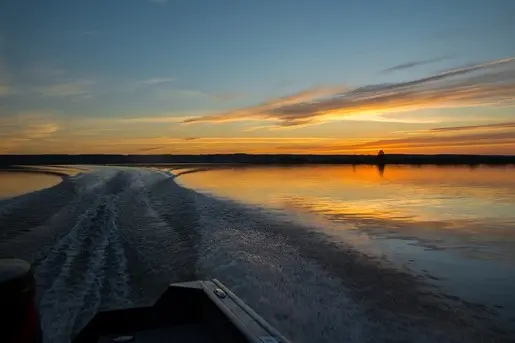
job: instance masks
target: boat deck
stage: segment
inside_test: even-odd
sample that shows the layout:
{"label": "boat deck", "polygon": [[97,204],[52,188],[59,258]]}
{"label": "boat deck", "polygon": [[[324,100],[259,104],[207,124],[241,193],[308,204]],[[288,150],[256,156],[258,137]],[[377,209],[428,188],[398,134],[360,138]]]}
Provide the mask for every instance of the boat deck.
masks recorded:
{"label": "boat deck", "polygon": [[138,342],[145,343],[169,342],[180,343],[192,342],[199,343],[254,343],[258,342],[271,343],[288,343],[287,339],[282,336],[241,300],[217,280],[180,283],[171,285],[159,300],[151,307],[147,307],[115,310],[98,313],[73,341],[73,343]]}
{"label": "boat deck", "polygon": [[123,336],[117,335],[112,335],[101,337],[98,342],[101,343],[126,342],[143,343],[164,343],[162,342],[187,343],[193,342],[200,343],[212,343],[216,342],[202,325],[184,325],[175,327],[162,329],[146,330],[134,332],[126,332]]}

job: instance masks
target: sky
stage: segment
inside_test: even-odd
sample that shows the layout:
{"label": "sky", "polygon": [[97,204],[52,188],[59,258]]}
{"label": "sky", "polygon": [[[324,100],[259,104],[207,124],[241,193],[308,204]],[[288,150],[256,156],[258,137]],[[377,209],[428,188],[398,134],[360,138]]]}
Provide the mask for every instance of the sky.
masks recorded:
{"label": "sky", "polygon": [[43,1],[3,0],[0,4],[0,153],[17,154],[65,153],[178,154],[232,153],[359,154],[375,153],[380,149],[393,153],[442,153],[515,154],[515,1],[511,0],[194,0],[47,0]]}

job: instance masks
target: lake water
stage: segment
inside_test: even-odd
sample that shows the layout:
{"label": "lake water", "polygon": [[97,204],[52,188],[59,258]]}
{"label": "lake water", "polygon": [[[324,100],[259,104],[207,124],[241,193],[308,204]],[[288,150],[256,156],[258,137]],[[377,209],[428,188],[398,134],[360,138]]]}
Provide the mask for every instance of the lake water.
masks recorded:
{"label": "lake water", "polygon": [[40,173],[28,172],[10,172],[0,171],[0,199],[13,197],[37,190],[53,186],[61,182],[61,178],[58,176]]}
{"label": "lake water", "polygon": [[383,170],[373,166],[227,167],[99,167],[91,166],[86,168],[47,167],[47,171],[68,173],[68,177],[31,173],[0,173],[0,257],[24,258],[33,264],[38,287],[37,301],[46,342],[67,343],[98,310],[152,304],[171,282],[217,278],[293,342],[310,343],[335,342],[515,342],[515,169],[510,167],[487,168],[387,166]]}
{"label": "lake water", "polygon": [[186,174],[178,178],[180,183],[200,191],[272,209],[275,213],[293,218],[329,235],[333,239],[351,244],[359,250],[382,258],[399,268],[403,268],[424,278],[426,282],[432,283],[473,303],[489,305],[507,320],[515,318],[515,169],[511,167],[483,167],[479,168],[423,166],[387,166],[383,170],[373,166],[307,166],[301,167],[238,168]]}

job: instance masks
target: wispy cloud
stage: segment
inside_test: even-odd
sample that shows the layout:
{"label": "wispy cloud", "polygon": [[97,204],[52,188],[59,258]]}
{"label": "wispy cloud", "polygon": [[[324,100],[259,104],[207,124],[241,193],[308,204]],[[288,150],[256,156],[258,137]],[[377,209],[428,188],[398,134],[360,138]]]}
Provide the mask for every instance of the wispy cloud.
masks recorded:
{"label": "wispy cloud", "polygon": [[415,135],[410,135],[398,138],[379,139],[365,138],[358,139],[354,141],[340,142],[331,141],[320,144],[307,143],[302,145],[285,145],[276,147],[279,150],[291,150],[295,149],[308,153],[312,152],[333,153],[367,153],[374,152],[380,149],[386,149],[394,153],[399,150],[413,153],[420,150],[429,149],[443,150],[451,153],[454,151],[465,148],[503,146],[505,152],[515,153],[515,131],[511,129],[515,127],[515,123],[499,123],[497,124],[461,126],[457,127],[446,127],[417,131]]}
{"label": "wispy cloud", "polygon": [[412,68],[435,63],[443,61],[449,59],[449,57],[437,57],[437,58],[421,60],[408,62],[391,67],[384,70],[382,71],[385,72],[392,72],[401,70],[410,69]]}
{"label": "wispy cloud", "polygon": [[58,125],[56,124],[58,112],[50,110],[41,110],[37,111],[24,111],[12,116],[0,117],[0,133],[3,135],[13,135],[17,133],[52,133],[58,130]]}
{"label": "wispy cloud", "polygon": [[182,114],[173,114],[165,116],[144,116],[127,118],[123,118],[117,119],[117,123],[132,124],[152,124],[173,123],[180,123],[188,119],[194,118],[194,115],[190,115],[190,116]]}
{"label": "wispy cloud", "polygon": [[333,148],[333,150],[356,150],[397,149],[401,148],[408,149],[417,149],[427,147],[439,147],[444,148],[453,147],[481,145],[487,144],[492,146],[498,144],[513,144],[513,149],[515,153],[515,132],[504,132],[494,133],[486,132],[488,133],[467,134],[448,136],[433,136],[411,137],[395,139],[386,139],[351,145],[343,145]]}
{"label": "wispy cloud", "polygon": [[233,92],[229,92],[211,93],[193,89],[184,89],[174,88],[172,89],[160,89],[157,93],[160,99],[167,100],[194,100],[215,102],[228,102],[240,99],[246,96],[242,93]]}
{"label": "wispy cloud", "polygon": [[272,121],[277,126],[290,127],[310,125],[351,116],[378,114],[436,108],[451,108],[455,107],[515,105],[515,58],[507,58],[474,65],[470,65],[445,71],[428,77],[400,83],[380,84],[351,89],[311,89],[288,97],[275,99],[261,105],[185,120],[184,123],[212,122],[216,123],[234,121]]}
{"label": "wispy cloud", "polygon": [[[344,91],[346,88],[324,87],[320,87],[306,90],[292,95],[274,99],[260,105],[217,114],[188,119],[183,122],[185,123],[208,122],[226,122],[246,120],[282,120],[274,115],[272,111],[297,104],[308,103],[315,99],[333,95]],[[302,124],[302,119],[297,120],[283,120],[285,127],[292,123],[300,125]]]}
{"label": "wispy cloud", "polygon": [[142,148],[138,151],[143,152],[148,152],[161,150],[167,147],[163,146],[159,146],[157,147],[150,147]]}
{"label": "wispy cloud", "polygon": [[39,94],[44,97],[64,97],[69,96],[90,95],[90,87],[96,83],[92,81],[75,81],[77,82],[63,83],[50,85],[37,88],[36,91]]}
{"label": "wispy cloud", "polygon": [[52,79],[65,76],[66,75],[66,71],[62,69],[50,66],[44,65],[37,65],[33,67],[28,69],[27,72],[32,75],[39,78],[45,79]]}
{"label": "wispy cloud", "polygon": [[42,64],[36,64],[20,71],[21,81],[9,83],[7,76],[3,75],[1,68],[1,58],[0,60],[0,96],[5,95],[38,95],[42,97],[69,97],[80,98],[91,97],[93,94],[93,88],[98,82],[89,77],[80,75],[74,75],[62,69]]}
{"label": "wispy cloud", "polygon": [[159,78],[155,77],[157,78],[152,78],[141,80],[136,82],[137,85],[142,86],[149,86],[163,84],[172,82],[176,80],[175,78]]}
{"label": "wispy cloud", "polygon": [[55,112],[51,111],[31,111],[29,112],[22,112],[17,115],[8,117],[0,118],[0,140],[7,151],[0,149],[0,151],[8,152],[12,149],[16,149],[26,144],[39,140],[47,138],[51,136],[60,130],[60,126],[55,119]]}
{"label": "wispy cloud", "polygon": [[515,122],[506,122],[504,123],[499,123],[480,125],[459,126],[451,127],[445,127],[435,128],[427,130],[433,132],[447,132],[466,131],[489,130],[506,129],[515,128]]}
{"label": "wispy cloud", "polygon": [[227,101],[232,101],[241,99],[246,97],[247,96],[243,93],[237,92],[227,92],[229,93],[225,93],[213,94],[212,96],[213,100],[224,102]]}
{"label": "wispy cloud", "polygon": [[196,99],[210,101],[216,101],[225,102],[232,101],[243,98],[245,94],[238,92],[230,92],[210,93],[194,89],[182,88],[172,85],[179,79],[172,77],[154,77],[152,78],[144,79],[131,82],[123,87],[128,91],[137,91],[143,88],[151,88],[160,99],[165,100],[189,100]]}
{"label": "wispy cloud", "polygon": [[30,124],[23,128],[19,133],[23,137],[25,137],[29,139],[33,139],[42,138],[52,134],[58,131],[60,127],[55,123],[48,123],[46,124]]}

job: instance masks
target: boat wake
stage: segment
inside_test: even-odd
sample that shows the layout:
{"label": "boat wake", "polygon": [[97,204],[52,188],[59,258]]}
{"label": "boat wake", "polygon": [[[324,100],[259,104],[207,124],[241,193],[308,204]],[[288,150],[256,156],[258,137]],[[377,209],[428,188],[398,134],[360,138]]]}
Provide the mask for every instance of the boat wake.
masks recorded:
{"label": "boat wake", "polygon": [[38,302],[46,342],[68,342],[98,310],[150,304],[162,293],[169,283],[197,279],[218,278],[286,336],[296,342],[382,342],[399,341],[422,342],[450,342],[509,341],[508,333],[500,331],[488,319],[488,314],[481,310],[468,308],[458,301],[452,302],[410,274],[389,268],[343,244],[337,244],[310,228],[294,222],[282,220],[261,209],[201,194],[178,185],[170,173],[140,168],[100,168],[65,179],[57,186],[0,202],[0,257],[20,257],[33,263],[38,285]]}

